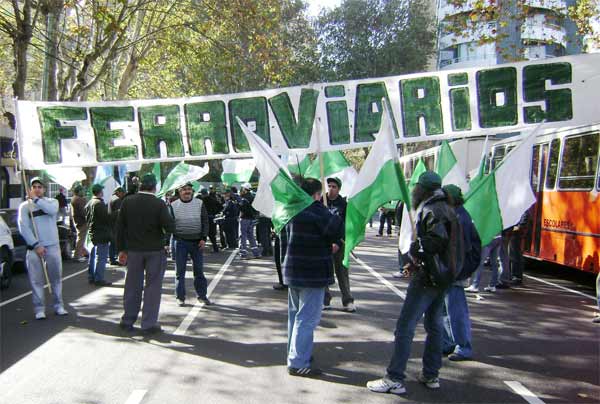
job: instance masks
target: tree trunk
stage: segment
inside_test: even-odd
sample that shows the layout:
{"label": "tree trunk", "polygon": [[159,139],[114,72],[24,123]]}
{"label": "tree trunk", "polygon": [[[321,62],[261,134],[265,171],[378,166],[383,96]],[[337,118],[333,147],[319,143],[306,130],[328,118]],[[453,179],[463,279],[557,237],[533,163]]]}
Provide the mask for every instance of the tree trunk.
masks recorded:
{"label": "tree trunk", "polygon": [[25,35],[18,33],[13,40],[14,66],[15,68],[15,78],[13,82],[13,95],[20,100],[25,99],[25,87],[27,75],[27,66],[28,68],[27,54],[29,42]]}
{"label": "tree trunk", "polygon": [[135,50],[132,50],[128,59],[127,64],[120,79],[117,96],[117,99],[126,99],[128,91],[135,78],[137,72],[138,66],[138,60],[134,54]]}
{"label": "tree trunk", "polygon": [[48,1],[48,5],[46,19],[46,52],[45,61],[44,84],[43,94],[45,95],[45,100],[54,101],[58,100],[58,87],[57,83],[58,65],[58,47],[59,25],[64,4],[64,0],[56,0],[52,1]]}

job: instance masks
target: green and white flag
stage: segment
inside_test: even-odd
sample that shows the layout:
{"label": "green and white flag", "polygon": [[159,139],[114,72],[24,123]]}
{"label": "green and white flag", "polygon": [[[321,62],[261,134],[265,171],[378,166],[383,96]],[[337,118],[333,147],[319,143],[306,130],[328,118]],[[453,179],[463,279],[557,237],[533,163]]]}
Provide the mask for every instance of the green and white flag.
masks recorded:
{"label": "green and white flag", "polygon": [[203,167],[187,164],[183,162],[179,162],[171,171],[165,179],[159,192],[156,193],[157,197],[162,197],[170,191],[177,189],[186,183],[196,181],[209,173],[209,167],[206,162]]}
{"label": "green and white flag", "polygon": [[153,166],[152,172],[156,178],[157,183],[156,188],[158,190],[159,190],[163,187],[162,186],[161,167],[159,162],[155,162]]}
{"label": "green and white flag", "polygon": [[307,153],[302,153],[290,152],[287,156],[287,167],[290,173],[304,177],[306,172],[311,164],[311,159]]}
{"label": "green and white flag", "polygon": [[223,171],[221,175],[222,182],[230,185],[236,183],[244,183],[249,181],[253,173],[256,166],[254,159],[226,159],[222,161]]}
{"label": "green and white flag", "polygon": [[[342,183],[340,194],[343,196],[347,196],[352,190],[356,181],[358,174],[356,170],[347,160],[341,151],[332,151],[321,153],[323,157],[324,174],[325,178],[332,177],[336,177],[340,179]],[[317,157],[306,170],[305,177],[321,180],[320,161],[320,157]]]}
{"label": "green and white flag", "polygon": [[366,226],[369,220],[379,207],[391,200],[402,200],[406,202],[410,199],[404,176],[398,158],[390,112],[386,100],[383,101],[384,109],[381,127],[373,146],[359,173],[354,186],[348,197],[346,214],[344,256],[344,265],[348,267],[350,252],[364,239]]}
{"label": "green and white flag", "polygon": [[[413,239],[413,230],[414,214],[411,210],[411,203],[406,203],[403,209],[402,219],[401,223],[398,248],[402,254],[406,254],[408,252]],[[408,187],[411,194],[418,181],[419,176],[423,173],[427,171],[427,169],[423,160],[420,158],[413,171]],[[413,220],[410,219],[412,215]]]}
{"label": "green and white flag", "polygon": [[472,174],[469,183],[470,190],[476,188],[478,184],[485,176],[485,168],[487,156],[487,150],[488,138],[487,135],[483,146],[482,153],[479,165],[476,172]]}
{"label": "green and white flag", "polygon": [[452,184],[458,186],[465,195],[468,191],[469,187],[464,169],[460,165],[450,145],[447,140],[444,140],[441,145],[439,155],[437,161],[436,171],[442,179],[442,186]]}
{"label": "green and white flag", "polygon": [[471,216],[484,246],[493,240],[501,231],[518,223],[522,215],[536,200],[530,184],[531,160],[536,131],[529,135],[514,149],[510,152],[496,169],[480,181],[467,197],[464,206]]}
{"label": "green and white flag", "polygon": [[237,116],[236,118],[247,139],[260,176],[258,187],[253,203],[253,207],[264,215],[271,218],[274,228],[277,233],[295,216],[315,201],[292,180],[289,171],[267,143],[248,129],[246,125]]}
{"label": "green and white flag", "polygon": [[44,175],[52,182],[54,182],[67,189],[71,188],[75,182],[85,180],[87,177],[84,171],[80,168],[53,167],[42,171],[43,175]]}
{"label": "green and white flag", "polygon": [[112,195],[114,191],[119,185],[113,175],[114,171],[114,166],[110,165],[106,165],[102,166],[96,166],[96,172],[93,184],[99,184],[103,186],[103,199],[106,204],[108,204]]}

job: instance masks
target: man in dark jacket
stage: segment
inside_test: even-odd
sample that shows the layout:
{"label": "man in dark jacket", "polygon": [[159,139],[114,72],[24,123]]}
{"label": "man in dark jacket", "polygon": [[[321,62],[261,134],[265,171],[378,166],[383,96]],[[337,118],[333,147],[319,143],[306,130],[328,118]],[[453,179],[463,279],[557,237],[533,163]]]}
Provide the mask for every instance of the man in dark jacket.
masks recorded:
{"label": "man in dark jacket", "polygon": [[223,209],[222,205],[217,198],[216,192],[213,186],[211,185],[208,194],[204,188],[200,193],[199,197],[203,202],[208,214],[209,225],[208,232],[208,237],[211,241],[213,252],[219,252],[219,247],[216,236],[217,232],[217,226],[214,220],[216,215],[218,215]]}
{"label": "man in dark jacket", "polygon": [[439,175],[428,170],[420,176],[412,194],[412,203],[416,210],[416,238],[411,244],[409,255],[413,262],[412,275],[401,312],[396,326],[394,351],[385,377],[367,383],[367,388],[372,391],[382,393],[405,394],[406,390],[404,384],[406,364],[409,358],[416,325],[422,316],[427,333],[423,357],[423,370],[418,380],[432,390],[440,387],[438,376],[442,363],[442,347],[443,329],[442,318],[445,292],[456,275],[457,259],[455,255],[462,237],[456,216],[446,201],[446,197],[441,188],[441,179]]}
{"label": "man in dark jacket", "polygon": [[224,230],[226,242],[229,249],[237,249],[237,241],[236,230],[238,226],[239,212],[239,206],[235,199],[232,197],[232,193],[230,189],[226,189],[224,193],[224,199],[223,210],[224,218],[222,226]]}
{"label": "man in dark jacket", "polygon": [[458,186],[451,184],[442,187],[448,198],[448,203],[454,208],[462,231],[464,253],[457,266],[458,272],[458,277],[448,290],[445,300],[444,333],[443,350],[444,354],[449,354],[448,359],[454,361],[463,361],[472,357],[471,326],[468,307],[464,289],[468,284],[468,278],[479,266],[481,255],[481,242],[476,229],[469,214],[463,206],[464,201],[461,190]]}
{"label": "man in dark jacket", "polygon": [[116,227],[118,215],[122,202],[126,194],[122,187],[118,187],[113,191],[113,195],[112,195],[108,205],[108,212],[110,217],[111,227],[113,235],[112,239],[110,243],[109,252],[109,257],[111,265],[118,265],[117,257],[116,238]]}
{"label": "man in dark jacket", "polygon": [[84,191],[82,185],[76,185],[73,190],[74,195],[71,201],[71,214],[76,230],[76,245],[73,258],[77,259],[81,262],[85,262],[87,259],[88,253],[85,248],[85,241],[88,229],[86,220],[85,209],[87,202],[86,198],[84,196]]}
{"label": "man in dark jacket", "polygon": [[85,207],[86,220],[90,239],[93,245],[89,255],[88,278],[88,282],[97,286],[108,286],[112,284],[104,279],[104,274],[107,263],[109,251],[109,243],[112,238],[112,231],[110,219],[107,206],[103,200],[103,186],[99,184],[94,184],[91,189],[93,196]]}
{"label": "man in dark jacket", "polygon": [[140,183],[139,192],[128,196],[123,200],[117,222],[117,247],[119,251],[119,262],[127,265],[127,271],[124,290],[124,313],[121,319],[120,326],[123,330],[131,331],[137,319],[142,302],[142,291],[144,301],[142,314],[141,327],[145,333],[153,333],[162,331],[158,321],[163,277],[166,266],[166,235],[174,232],[175,228],[173,219],[169,212],[165,202],[155,196],[156,186],[156,178],[151,174],[145,174]]}
{"label": "man in dark jacket", "polygon": [[240,213],[240,255],[242,259],[250,258],[250,252],[252,253],[252,257],[256,258],[260,256],[260,252],[255,237],[255,223],[258,213],[253,207],[252,204],[254,200],[250,183],[242,184],[241,198],[239,203]]}
{"label": "man in dark jacket", "polygon": [[[333,255],[334,271],[342,297],[342,302],[343,310],[349,312],[355,312],[354,299],[351,293],[350,287],[349,270],[343,264],[343,247]],[[342,226],[345,222],[347,203],[346,198],[342,197],[339,193],[343,184],[340,179],[336,177],[327,178],[327,185],[328,189],[327,196],[327,207],[331,213],[340,217],[342,221]],[[325,291],[324,304],[325,309],[330,309],[330,305],[332,297],[328,286]],[[344,230],[342,229],[342,235],[338,241],[339,245],[343,245]]]}
{"label": "man in dark jacket", "polygon": [[320,201],[322,186],[319,180],[305,179],[300,187],[316,201],[294,217],[285,227],[281,235],[283,262],[283,281],[288,287],[288,345],[287,358],[288,374],[295,376],[313,376],[319,374],[319,370],[311,366],[314,330],[319,323],[322,311],[325,288],[334,282],[332,260],[332,254],[341,249],[342,223],[339,216],[331,214]]}

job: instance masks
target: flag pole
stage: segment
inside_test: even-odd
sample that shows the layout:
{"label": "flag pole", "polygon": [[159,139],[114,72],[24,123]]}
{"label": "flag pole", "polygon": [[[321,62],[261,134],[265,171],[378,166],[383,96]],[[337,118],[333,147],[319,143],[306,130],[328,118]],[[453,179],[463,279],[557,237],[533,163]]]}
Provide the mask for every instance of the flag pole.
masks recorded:
{"label": "flag pole", "polygon": [[[325,186],[324,163],[322,156],[320,136],[320,117],[318,117],[317,120],[316,134],[317,144],[317,157],[319,160],[320,171],[320,175],[322,186]],[[322,193],[324,207],[327,207],[327,189]]]}
{"label": "flag pole", "polygon": [[[21,179],[25,188],[27,196],[28,205],[28,209],[32,226],[34,234],[39,243],[39,235],[38,231],[37,226],[34,219],[33,212],[32,201],[30,195],[31,190],[27,182],[24,169],[23,169],[21,149],[19,147],[18,154],[18,163],[19,167],[21,174]],[[53,293],[52,286],[49,279],[46,262],[43,256],[39,256],[42,266],[43,272],[51,295]],[[17,97],[14,98],[15,120],[15,138],[20,140],[18,128],[18,108]],[[21,142],[17,141],[18,146]],[[17,163],[17,161],[15,161],[15,166]]]}

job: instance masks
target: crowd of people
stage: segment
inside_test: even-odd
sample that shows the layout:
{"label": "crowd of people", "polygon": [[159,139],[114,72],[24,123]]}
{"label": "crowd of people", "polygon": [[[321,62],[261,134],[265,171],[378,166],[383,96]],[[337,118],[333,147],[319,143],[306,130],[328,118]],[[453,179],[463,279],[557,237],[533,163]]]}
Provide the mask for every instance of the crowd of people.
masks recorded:
{"label": "crowd of people", "polygon": [[[298,185],[313,199],[313,203],[291,219],[277,236],[273,233],[270,219],[259,214],[252,206],[254,195],[250,184],[243,184],[239,193],[234,186],[220,193],[213,187],[203,189],[194,197],[193,183],[186,183],[164,199],[155,197],[157,181],[153,174],[145,174],[128,193],[118,187],[106,205],[102,185],[92,185],[90,201],[86,200],[83,189],[76,186],[70,205],[71,215],[77,236],[74,258],[88,262],[88,281],[99,287],[111,285],[103,275],[108,264],[127,266],[123,299],[124,312],[119,325],[124,331],[132,331],[142,308],[141,331],[150,334],[163,331],[158,321],[163,280],[169,253],[175,264],[175,298],[180,306],[186,305],[185,271],[188,259],[192,261],[196,299],[202,304],[210,306],[203,266],[203,254],[208,239],[215,254],[221,250],[239,250],[239,258],[244,260],[274,255],[279,281],[273,289],[288,291],[288,336],[287,367],[289,375],[311,377],[322,373],[312,363],[314,333],[323,311],[331,307],[332,293],[329,288],[337,281],[344,311],[356,312],[350,285],[349,269],[342,265],[346,200],[339,193],[343,185],[339,178],[326,178],[327,191],[323,194],[323,183],[314,179],[302,179]],[[439,374],[444,354],[452,361],[469,360],[473,355],[470,318],[465,292],[478,292],[483,268],[488,258],[492,271],[491,281],[484,291],[491,292],[523,282],[523,263],[519,248],[522,229],[528,223],[526,214],[518,226],[506,231],[483,248],[469,215],[464,208],[461,189],[453,185],[441,186],[441,176],[429,170],[420,176],[411,196],[415,212],[416,235],[407,254],[400,256],[401,270],[396,276],[410,278],[407,291],[394,334],[394,349],[384,377],[366,383],[372,392],[405,394],[406,367],[417,324],[422,317],[427,335],[420,381],[430,389],[440,388]],[[32,289],[35,319],[46,319],[44,296],[45,273],[51,287],[54,311],[58,315],[67,315],[61,296],[61,260],[55,223],[59,214],[66,215],[64,195],[51,199],[44,196],[45,188],[43,179],[31,178],[28,198],[19,208],[19,229],[28,245],[27,259],[28,273]],[[383,224],[402,207],[389,205],[381,209],[382,225],[378,234],[383,235]],[[91,248],[86,250],[86,237]]]}

